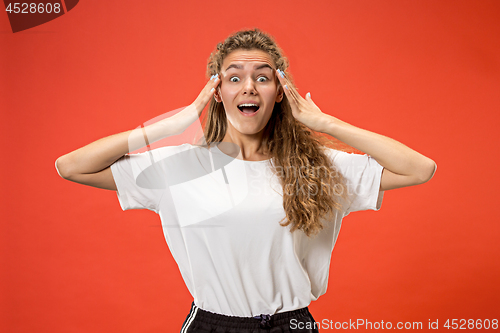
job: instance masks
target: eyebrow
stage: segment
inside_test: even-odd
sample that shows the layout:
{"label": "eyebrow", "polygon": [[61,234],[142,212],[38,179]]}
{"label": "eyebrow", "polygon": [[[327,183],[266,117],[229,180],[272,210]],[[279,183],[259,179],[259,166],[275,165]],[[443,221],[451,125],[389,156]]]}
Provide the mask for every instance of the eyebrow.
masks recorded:
{"label": "eyebrow", "polygon": [[[232,68],[241,69],[243,69],[243,66],[238,64],[231,64],[226,68],[226,72],[227,71]],[[268,68],[272,70],[274,69],[268,64],[262,64],[255,68],[257,70],[264,68]]]}

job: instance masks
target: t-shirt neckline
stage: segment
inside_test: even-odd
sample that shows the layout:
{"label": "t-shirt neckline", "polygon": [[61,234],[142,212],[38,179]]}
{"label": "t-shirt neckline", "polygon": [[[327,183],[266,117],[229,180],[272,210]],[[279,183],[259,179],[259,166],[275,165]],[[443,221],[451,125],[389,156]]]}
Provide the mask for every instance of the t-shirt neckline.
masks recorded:
{"label": "t-shirt neckline", "polygon": [[224,155],[232,158],[236,160],[248,163],[265,163],[271,160],[271,159],[262,160],[256,161],[244,160],[238,159],[226,154],[223,152],[218,148],[218,144],[215,144],[214,147],[217,151]]}

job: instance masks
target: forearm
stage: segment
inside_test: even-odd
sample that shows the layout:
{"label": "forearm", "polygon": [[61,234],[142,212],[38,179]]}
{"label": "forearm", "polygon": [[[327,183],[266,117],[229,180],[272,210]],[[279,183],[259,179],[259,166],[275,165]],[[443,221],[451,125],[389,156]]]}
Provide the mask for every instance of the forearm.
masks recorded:
{"label": "forearm", "polygon": [[70,178],[71,175],[96,173],[106,168],[126,154],[166,137],[176,134],[177,130],[172,123],[168,118],[140,129],[131,130],[112,135],[98,140],[58,158],[56,162],[56,166],[58,171],[63,178]]}
{"label": "forearm", "polygon": [[435,170],[436,165],[434,161],[397,141],[388,137],[356,127],[331,116],[327,115],[326,128],[325,133],[371,156],[381,165],[388,170],[399,175],[412,176],[424,182],[431,178]]}

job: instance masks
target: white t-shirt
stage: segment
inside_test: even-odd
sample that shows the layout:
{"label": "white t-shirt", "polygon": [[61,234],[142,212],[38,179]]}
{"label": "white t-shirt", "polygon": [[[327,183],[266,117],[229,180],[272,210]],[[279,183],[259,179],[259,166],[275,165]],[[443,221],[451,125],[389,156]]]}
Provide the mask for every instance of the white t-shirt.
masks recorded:
{"label": "white t-shirt", "polygon": [[246,161],[233,158],[223,153],[215,145],[211,150],[188,144],[166,147],[143,153],[126,155],[110,166],[117,188],[118,199],[123,210],[134,209],[149,209],[160,215],[165,239],[196,305],[200,308],[214,313],[247,317],[263,314],[272,314],[304,308],[326,292],[331,254],[340,229],[342,218],[351,212],[362,210],[380,210],[383,194],[379,189],[383,167],[368,155],[351,154],[327,148],[326,152],[347,180],[349,199],[342,214],[338,212],[333,221],[324,221],[324,229],[315,237],[309,238],[301,231],[289,232],[290,226],[284,227],[278,223],[286,216],[283,208],[282,187],[270,168],[269,161]]}

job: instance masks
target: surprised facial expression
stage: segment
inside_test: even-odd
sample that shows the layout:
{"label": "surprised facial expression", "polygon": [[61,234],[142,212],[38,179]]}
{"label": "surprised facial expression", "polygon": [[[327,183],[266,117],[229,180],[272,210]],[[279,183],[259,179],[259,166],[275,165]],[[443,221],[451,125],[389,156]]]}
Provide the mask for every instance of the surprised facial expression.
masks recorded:
{"label": "surprised facial expression", "polygon": [[276,68],[271,58],[266,52],[259,50],[235,50],[224,59],[221,70],[221,83],[215,95],[216,100],[223,103],[229,123],[239,132],[243,134],[256,134],[263,130],[271,116],[275,103],[281,101],[283,97],[283,92],[278,83],[275,72]]}

